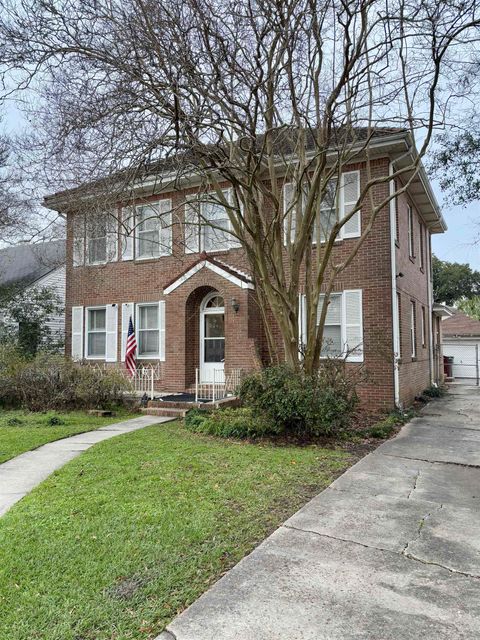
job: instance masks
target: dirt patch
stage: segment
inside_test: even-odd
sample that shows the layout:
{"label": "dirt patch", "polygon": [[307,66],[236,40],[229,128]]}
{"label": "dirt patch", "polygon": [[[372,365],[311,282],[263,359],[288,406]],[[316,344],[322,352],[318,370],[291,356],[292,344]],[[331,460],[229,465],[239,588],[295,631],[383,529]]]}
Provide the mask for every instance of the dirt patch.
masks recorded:
{"label": "dirt patch", "polygon": [[107,595],[116,599],[127,600],[131,599],[140,588],[146,584],[146,579],[138,576],[119,579],[116,585],[112,586],[107,589]]}

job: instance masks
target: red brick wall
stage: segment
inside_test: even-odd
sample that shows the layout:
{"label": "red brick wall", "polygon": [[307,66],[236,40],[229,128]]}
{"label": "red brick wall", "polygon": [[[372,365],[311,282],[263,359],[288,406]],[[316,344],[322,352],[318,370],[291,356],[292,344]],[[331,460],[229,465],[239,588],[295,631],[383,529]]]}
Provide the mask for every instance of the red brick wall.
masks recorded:
{"label": "red brick wall", "polygon": [[[66,352],[71,353],[71,307],[77,305],[86,306],[117,303],[120,309],[123,302],[148,302],[166,299],[166,360],[163,366],[164,376],[161,387],[167,390],[182,390],[193,384],[195,368],[198,364],[199,342],[199,328],[198,311],[201,301],[208,291],[216,290],[225,298],[226,350],[226,368],[252,369],[267,359],[267,348],[254,291],[240,288],[209,270],[203,269],[167,296],[163,295],[163,287],[172,281],[197,259],[198,255],[184,254],[181,225],[173,225],[173,255],[145,261],[120,261],[101,266],[72,267],[72,221],[69,215],[67,226],[67,325]],[[353,262],[341,275],[334,290],[363,289],[364,365],[368,377],[360,388],[360,397],[370,405],[390,409],[394,403],[393,370],[392,362],[393,342],[391,315],[391,269],[389,211],[387,205],[379,214],[367,239]],[[405,205],[399,201],[400,244],[397,250],[397,268],[406,274],[400,283],[402,302],[412,296],[427,306],[426,278],[416,263],[409,262],[407,250]],[[420,344],[418,361],[413,363],[405,359],[401,364],[402,401],[408,402],[428,384],[427,349],[424,354]],[[242,251],[237,249],[214,255],[229,264],[248,271],[248,265]],[[345,239],[335,245],[333,261],[343,260],[350,252],[357,239]],[[388,175],[388,158],[372,161],[373,175]],[[161,197],[171,197],[180,217],[185,193],[172,192]],[[387,196],[388,187],[386,183],[375,187],[374,197],[377,202]],[[402,354],[407,347],[406,316],[402,312]],[[351,165],[351,170],[360,169],[362,183],[366,180],[365,164]],[[362,231],[368,217],[368,201],[362,211]],[[241,304],[236,314],[230,305],[233,297]],[[119,312],[118,353],[120,359],[121,316]],[[358,369],[360,365],[352,363],[348,367]]]}
{"label": "red brick wall", "polygon": [[[397,277],[397,290],[400,295],[400,352],[401,356],[399,366],[400,388],[400,401],[406,405],[411,404],[415,397],[430,385],[430,339],[429,318],[428,273],[430,255],[429,232],[407,194],[401,194],[397,199],[398,216],[398,237],[396,251],[396,268],[397,274],[402,273],[403,277]],[[415,302],[416,312],[416,357],[412,358],[410,332],[411,302]],[[410,257],[408,242],[408,204],[412,205],[413,221],[414,257]],[[425,311],[426,327],[425,346],[422,346],[421,333],[421,325],[422,307]],[[424,268],[420,264],[420,239],[423,233],[424,255]]]}

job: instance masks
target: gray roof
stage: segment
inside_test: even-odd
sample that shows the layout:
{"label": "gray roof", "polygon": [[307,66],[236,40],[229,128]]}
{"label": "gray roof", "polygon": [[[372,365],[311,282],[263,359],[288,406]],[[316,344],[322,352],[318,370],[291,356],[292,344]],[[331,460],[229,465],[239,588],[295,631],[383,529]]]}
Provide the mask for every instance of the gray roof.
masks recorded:
{"label": "gray roof", "polygon": [[53,270],[65,264],[65,239],[35,244],[20,244],[3,249],[0,249],[0,285],[12,284],[14,283],[23,282],[27,285],[32,283],[44,276]]}

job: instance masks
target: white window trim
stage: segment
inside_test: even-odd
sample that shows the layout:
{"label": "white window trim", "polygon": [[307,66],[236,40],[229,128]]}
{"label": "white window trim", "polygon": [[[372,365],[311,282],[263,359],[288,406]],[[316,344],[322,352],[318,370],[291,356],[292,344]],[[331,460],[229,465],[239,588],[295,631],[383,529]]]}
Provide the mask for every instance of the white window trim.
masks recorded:
{"label": "white window trim", "polygon": [[[107,305],[98,305],[96,306],[90,306],[84,308],[84,321],[83,325],[85,329],[84,338],[84,356],[86,360],[106,361],[106,356],[107,322]],[[89,310],[105,310],[105,352],[103,356],[90,356],[88,350],[88,337],[90,332],[89,329]]]}
{"label": "white window trim", "polygon": [[427,345],[426,340],[426,309],[424,305],[421,305],[421,344],[422,348],[426,348]]}
{"label": "white window trim", "polygon": [[[202,209],[204,205],[211,204],[213,201],[203,200],[198,195],[192,194],[186,198],[184,209],[184,228],[186,224],[186,209],[189,204],[197,203],[199,210],[196,223],[194,223],[197,228],[197,240],[198,246],[197,250],[188,250],[186,245],[185,234],[185,227],[183,240],[185,254],[191,254],[202,253],[206,251],[204,245],[204,237],[202,231],[208,225],[204,220]],[[233,226],[227,212],[226,217],[228,220],[228,229],[226,230],[229,234],[226,248],[212,250],[207,252],[208,254],[223,253],[232,249],[239,248],[240,245],[233,235]],[[223,190],[222,191],[228,203],[232,204],[233,196],[233,191],[231,187]],[[212,191],[207,194],[207,196],[215,196],[216,192]],[[223,207],[218,201],[213,203]]]}
{"label": "white window trim", "polygon": [[413,208],[409,203],[407,206],[408,237],[408,242],[409,258],[415,258],[414,230],[413,228],[414,224]]}
{"label": "white window trim", "polygon": [[410,328],[411,350],[411,358],[414,359],[417,357],[417,348],[416,341],[417,343],[416,334],[416,306],[414,301],[410,301]]}
{"label": "white window trim", "polygon": [[[341,331],[342,351],[338,358],[345,358],[347,362],[355,362],[360,363],[364,361],[364,347],[363,336],[364,332],[363,321],[363,289],[346,289],[340,292],[335,291],[330,294],[330,300],[332,296],[339,295],[341,296]],[[357,355],[354,354],[346,355],[345,347],[347,343],[347,334],[346,330],[347,326],[345,296],[349,293],[360,293],[360,299],[361,314],[360,323],[360,333],[362,336],[362,341],[361,345],[362,349],[361,354]],[[320,356],[320,359],[328,359],[330,356]]]}
{"label": "white window trim", "polygon": [[[173,231],[172,227],[173,223],[172,204],[172,200],[169,198],[164,198],[149,202],[135,205],[133,238],[134,250],[134,254],[133,258],[135,262],[147,261],[152,260],[157,260],[161,258],[171,256],[173,253]],[[158,206],[158,208],[163,201],[168,203],[168,210],[162,215],[170,214],[170,240],[168,253],[161,253],[155,256],[146,256],[142,257],[138,255],[139,238],[138,233],[138,209],[145,206],[153,207]],[[158,214],[159,228],[158,233],[160,239],[162,228],[160,219],[162,214],[159,208]],[[159,247],[162,248],[162,246],[159,239]]]}
{"label": "white window trim", "polygon": [[[166,303],[163,301],[154,301],[150,302],[146,301],[145,302],[135,303],[134,315],[135,319],[135,334],[137,342],[136,360],[152,360],[165,361],[165,353],[163,358],[161,354],[162,348],[162,339],[165,339],[166,327],[162,328],[161,324],[162,316],[161,305]],[[158,310],[158,323],[159,345],[158,355],[140,355],[139,346],[140,331],[139,324],[139,308],[145,306],[156,306]],[[165,321],[165,315],[164,317],[164,323]]]}
{"label": "white window trim", "polygon": [[[360,170],[353,170],[351,171],[342,172],[340,178],[340,187],[337,200],[337,221],[340,220],[340,213],[344,213],[345,206],[344,187],[344,176],[354,174],[358,175],[358,181],[357,181],[359,192],[360,194]],[[339,242],[346,239],[357,238],[361,236],[361,213],[362,209],[360,208],[354,215],[358,215],[359,221],[359,229],[358,233],[345,233],[345,224],[340,228],[339,232],[334,241],[335,242]],[[293,182],[288,182],[283,185],[282,193],[283,203],[283,213],[286,214],[286,192],[287,188],[292,186]],[[284,241],[284,245],[287,246],[287,235],[285,227],[285,219],[284,217],[283,231]],[[312,238],[312,244],[317,245],[316,235],[314,234]],[[321,244],[325,244],[327,240],[321,240]]]}

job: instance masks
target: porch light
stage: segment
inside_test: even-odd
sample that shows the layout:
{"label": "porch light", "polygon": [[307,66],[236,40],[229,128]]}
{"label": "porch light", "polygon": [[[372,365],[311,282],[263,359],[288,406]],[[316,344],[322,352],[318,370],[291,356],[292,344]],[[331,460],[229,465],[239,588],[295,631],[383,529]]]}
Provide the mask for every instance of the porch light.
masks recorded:
{"label": "porch light", "polygon": [[232,298],[231,302],[231,306],[235,313],[238,313],[240,306],[239,302],[234,298]]}

